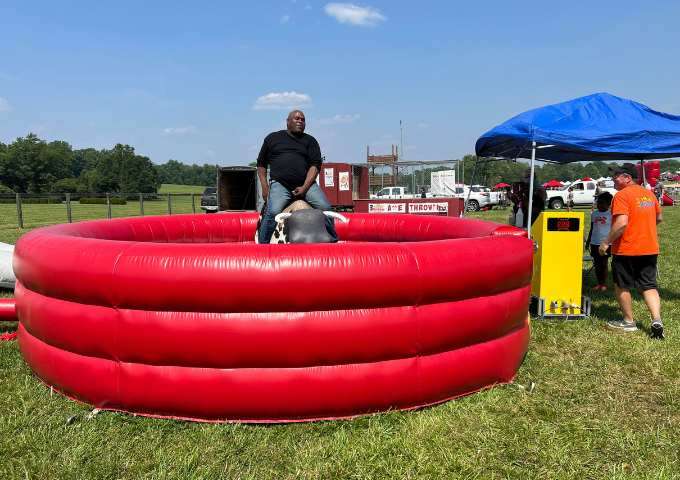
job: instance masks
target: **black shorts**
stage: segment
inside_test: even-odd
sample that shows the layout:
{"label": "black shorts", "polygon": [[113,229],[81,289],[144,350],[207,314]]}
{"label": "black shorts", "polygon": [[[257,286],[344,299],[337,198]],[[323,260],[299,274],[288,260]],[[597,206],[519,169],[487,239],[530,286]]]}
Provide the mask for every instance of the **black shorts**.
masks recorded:
{"label": "black shorts", "polygon": [[657,288],[656,278],[657,278],[657,255],[628,256],[620,255],[613,255],[612,264],[612,274],[614,282],[618,287],[627,290],[635,288],[641,291]]}

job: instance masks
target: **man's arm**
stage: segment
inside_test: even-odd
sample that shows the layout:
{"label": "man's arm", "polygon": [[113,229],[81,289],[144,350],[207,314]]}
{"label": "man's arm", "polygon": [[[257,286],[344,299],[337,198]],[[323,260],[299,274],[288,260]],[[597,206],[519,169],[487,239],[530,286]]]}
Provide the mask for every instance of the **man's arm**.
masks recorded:
{"label": "man's arm", "polygon": [[271,135],[270,133],[265,139],[258,155],[257,162],[257,174],[260,182],[262,193],[263,198],[266,203],[269,193],[269,185],[267,181],[268,153],[269,155],[268,141]]}
{"label": "man's arm", "polygon": [[257,173],[260,183],[262,192],[262,196],[265,201],[267,201],[269,193],[269,185],[267,181],[267,171],[266,167],[258,166],[257,169]]}
{"label": "man's arm", "polygon": [[661,212],[658,212],[656,218],[656,223],[657,225],[663,222],[663,216]]}
{"label": "man's arm", "polygon": [[610,231],[607,237],[600,245],[599,250],[603,256],[606,252],[607,248],[623,234],[628,224],[628,215],[622,214],[614,216],[614,217]]}
{"label": "man's arm", "polygon": [[303,185],[295,188],[292,192],[294,196],[299,197],[303,197],[315,181],[319,171],[318,166],[312,165],[308,170],[305,180]]}

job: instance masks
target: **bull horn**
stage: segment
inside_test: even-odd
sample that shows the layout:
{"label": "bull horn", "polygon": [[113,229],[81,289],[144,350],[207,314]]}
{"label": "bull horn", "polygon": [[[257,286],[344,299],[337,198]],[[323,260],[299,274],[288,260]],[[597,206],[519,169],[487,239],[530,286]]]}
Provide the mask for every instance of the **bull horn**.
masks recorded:
{"label": "bull horn", "polygon": [[275,222],[279,223],[288,218],[293,214],[290,212],[284,212],[275,216]]}
{"label": "bull horn", "polygon": [[346,217],[336,212],[332,211],[325,211],[323,212],[326,216],[337,219],[344,223],[348,223],[349,221],[350,220]]}

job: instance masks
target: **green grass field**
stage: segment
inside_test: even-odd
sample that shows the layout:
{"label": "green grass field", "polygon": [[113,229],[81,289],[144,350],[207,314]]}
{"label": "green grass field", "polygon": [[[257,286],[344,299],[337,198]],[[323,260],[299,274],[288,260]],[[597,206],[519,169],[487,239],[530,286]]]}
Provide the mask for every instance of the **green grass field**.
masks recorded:
{"label": "green grass field", "polygon": [[162,184],[158,192],[158,193],[163,194],[171,193],[176,194],[192,194],[190,193],[200,194],[204,191],[205,187],[203,186],[186,185],[168,184]]}
{"label": "green grass field", "polygon": [[[660,289],[668,339],[654,342],[642,332],[624,335],[607,332],[603,323],[620,315],[611,293],[593,295],[594,315],[585,321],[532,321],[532,340],[527,357],[514,383],[416,412],[376,414],[356,420],[268,426],[200,424],[153,419],[103,412],[89,419],[90,409],[53,393],[33,376],[21,358],[16,342],[0,342],[0,478],[94,478],[113,479],[220,478],[325,479],[414,478],[661,479],[680,478],[680,321],[680,247],[676,238],[680,227],[680,208],[665,208],[665,221],[661,227]],[[64,221],[50,205],[35,205],[31,227]],[[13,243],[25,230],[17,231],[13,217],[0,210],[0,241]],[[507,210],[476,213],[477,218],[505,222]],[[636,296],[635,315],[645,326],[650,325],[642,301]],[[83,211],[80,217],[89,218],[100,212]],[[586,290],[594,284],[592,277],[586,278]],[[116,216],[129,214],[121,206]]]}
{"label": "green grass field", "polygon": [[[15,243],[19,236],[29,229],[68,221],[66,204],[36,204],[24,203],[22,207],[24,224],[24,229],[19,229],[16,204],[0,204],[0,241],[8,243]],[[167,195],[172,194],[170,207],[173,214],[191,213],[196,212],[201,214],[200,203],[200,195],[205,187],[183,185],[163,184],[159,190],[159,197],[154,200],[143,200],[144,215],[162,215],[168,213],[168,204]],[[72,202],[72,218],[73,222],[93,219],[106,218],[108,213],[106,205],[81,204],[77,202]],[[140,201],[128,200],[126,205],[111,205],[113,218],[141,215]]]}

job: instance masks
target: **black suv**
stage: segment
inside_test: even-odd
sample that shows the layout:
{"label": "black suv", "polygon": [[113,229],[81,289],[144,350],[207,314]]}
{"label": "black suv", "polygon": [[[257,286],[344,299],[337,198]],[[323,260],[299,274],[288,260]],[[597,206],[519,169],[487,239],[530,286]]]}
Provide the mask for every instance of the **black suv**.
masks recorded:
{"label": "black suv", "polygon": [[206,211],[206,213],[214,213],[218,211],[217,191],[216,187],[206,187],[201,197],[200,208]]}

